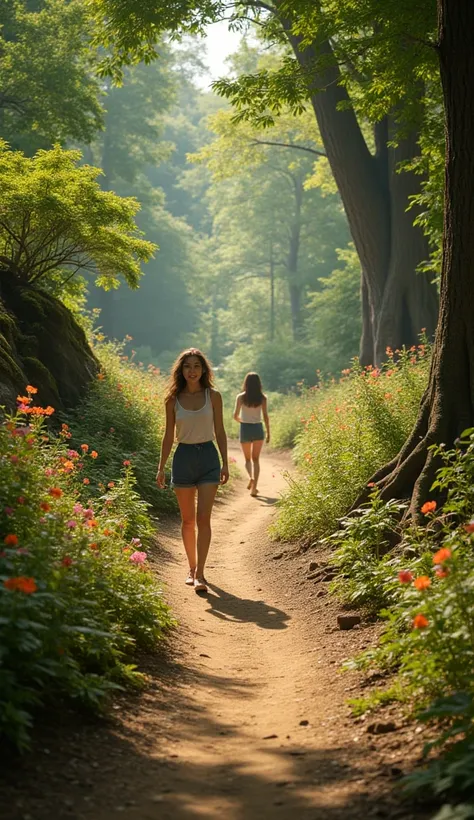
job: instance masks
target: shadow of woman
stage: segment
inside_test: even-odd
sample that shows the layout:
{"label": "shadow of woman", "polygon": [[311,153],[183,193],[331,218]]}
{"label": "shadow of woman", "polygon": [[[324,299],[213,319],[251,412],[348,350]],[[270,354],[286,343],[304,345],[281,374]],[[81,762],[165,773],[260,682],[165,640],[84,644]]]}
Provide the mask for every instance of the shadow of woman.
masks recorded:
{"label": "shadow of woman", "polygon": [[210,591],[205,596],[210,604],[209,613],[220,619],[244,623],[254,623],[262,629],[285,629],[291,616],[279,609],[268,604],[261,600],[242,599],[218,587],[214,584],[208,584]]}

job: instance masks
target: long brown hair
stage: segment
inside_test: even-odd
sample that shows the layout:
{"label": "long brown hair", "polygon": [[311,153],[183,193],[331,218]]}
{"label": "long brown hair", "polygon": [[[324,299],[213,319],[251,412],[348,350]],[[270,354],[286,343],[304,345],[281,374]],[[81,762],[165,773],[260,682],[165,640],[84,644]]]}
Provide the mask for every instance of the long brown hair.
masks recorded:
{"label": "long brown hair", "polygon": [[242,401],[245,406],[252,407],[259,407],[262,403],[265,397],[262,390],[261,380],[258,374],[254,372],[249,372],[246,376],[243,383],[242,390],[244,394]]}
{"label": "long brown hair", "polygon": [[188,357],[195,356],[200,360],[203,371],[200,380],[201,387],[205,389],[214,387],[214,378],[210,362],[200,350],[195,348],[190,348],[181,352],[175,361],[171,369],[169,382],[165,397],[165,402],[176,397],[183,391],[186,386],[186,380],[183,374],[183,366],[185,361]]}

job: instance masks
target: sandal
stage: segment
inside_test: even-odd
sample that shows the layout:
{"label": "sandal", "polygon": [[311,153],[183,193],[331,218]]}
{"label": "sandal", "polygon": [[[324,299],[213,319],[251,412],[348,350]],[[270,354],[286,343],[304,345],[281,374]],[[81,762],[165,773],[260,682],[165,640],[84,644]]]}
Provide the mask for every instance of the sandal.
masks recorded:
{"label": "sandal", "polygon": [[190,568],[187,576],[185,580],[185,584],[191,586],[195,585],[194,584],[194,580],[195,570]]}
{"label": "sandal", "polygon": [[196,592],[207,592],[208,590],[207,584],[204,578],[202,576],[201,578],[195,577],[194,580],[194,588]]}

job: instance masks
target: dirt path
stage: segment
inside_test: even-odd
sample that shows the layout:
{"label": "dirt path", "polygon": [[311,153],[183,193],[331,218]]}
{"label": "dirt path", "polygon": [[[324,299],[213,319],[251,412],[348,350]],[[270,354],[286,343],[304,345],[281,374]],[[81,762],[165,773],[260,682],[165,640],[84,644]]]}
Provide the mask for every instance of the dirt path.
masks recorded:
{"label": "dirt path", "polygon": [[173,662],[157,658],[149,669],[154,684],[138,698],[127,698],[115,705],[115,717],[100,724],[83,724],[71,717],[53,730],[48,749],[44,744],[18,774],[18,783],[2,797],[9,807],[6,817],[25,820],[73,818],[80,820],[106,820],[122,816],[130,820],[259,820],[264,817],[279,820],[359,820],[363,817],[413,817],[408,808],[398,805],[392,789],[409,752],[408,741],[397,733],[388,738],[372,737],[350,719],[344,702],[357,682],[337,672],[341,660],[370,641],[370,629],[342,633],[335,629],[336,605],[327,603],[326,590],[307,580],[309,558],[270,542],[267,531],[275,512],[274,503],[285,486],[284,470],[290,466],[286,457],[269,453],[263,459],[259,498],[249,498],[242,478],[233,494],[218,505],[207,575],[211,587],[207,596],[200,596],[184,585],[186,568],[177,525],[172,524],[161,534],[155,560],[166,583],[166,594],[180,623]]}

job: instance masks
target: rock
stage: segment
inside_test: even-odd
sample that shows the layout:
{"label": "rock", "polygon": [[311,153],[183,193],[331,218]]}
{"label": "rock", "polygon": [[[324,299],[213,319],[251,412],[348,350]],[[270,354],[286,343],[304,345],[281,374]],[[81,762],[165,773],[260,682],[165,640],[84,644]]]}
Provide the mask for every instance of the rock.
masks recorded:
{"label": "rock", "polygon": [[336,578],[336,572],[334,572],[330,571],[326,573],[321,577],[321,581],[324,583],[330,582]]}
{"label": "rock", "polygon": [[397,730],[397,725],[392,721],[385,723],[379,722],[375,722],[368,725],[366,729],[367,733],[376,735],[389,733]]}
{"label": "rock", "polygon": [[284,553],[282,552],[280,553],[275,554],[271,557],[273,557],[273,560],[281,560],[279,559],[283,558]]}
{"label": "rock", "polygon": [[204,653],[200,653],[200,655],[198,656],[205,658],[210,658],[210,656],[208,654]]}
{"label": "rock", "polygon": [[263,737],[264,740],[273,739],[277,739],[278,737],[279,736],[275,734],[271,734]]}
{"label": "rock", "polygon": [[301,726],[308,726],[309,724],[309,720],[305,719],[304,719],[299,722],[300,727]]}
{"label": "rock", "polygon": [[320,566],[319,562],[313,561],[311,561],[309,567],[309,572],[313,572],[315,570]]}
{"label": "rock", "polygon": [[349,630],[361,623],[361,617],[358,615],[341,614],[337,616],[337,622],[340,630]]}

